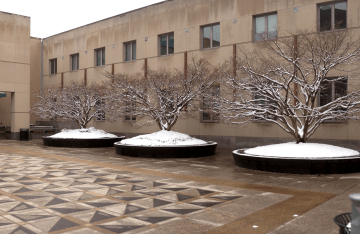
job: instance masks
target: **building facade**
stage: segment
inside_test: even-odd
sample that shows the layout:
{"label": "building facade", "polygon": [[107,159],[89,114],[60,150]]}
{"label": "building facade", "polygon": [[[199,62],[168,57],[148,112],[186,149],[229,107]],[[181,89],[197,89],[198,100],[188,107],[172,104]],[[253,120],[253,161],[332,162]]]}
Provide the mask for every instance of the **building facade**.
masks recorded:
{"label": "building facade", "polygon": [[[101,83],[106,79],[102,74],[106,71],[114,73],[140,73],[145,65],[152,70],[163,68],[170,69],[183,69],[189,59],[193,57],[209,59],[212,64],[219,64],[232,57],[243,47],[256,48],[256,42],[263,36],[270,38],[286,36],[299,30],[307,29],[320,31],[350,29],[359,34],[360,20],[360,0],[336,1],[307,0],[170,0],[142,8],[80,27],[75,29],[42,39],[42,45],[39,39],[27,37],[20,40],[15,40],[14,45],[19,45],[25,51],[14,57],[15,65],[22,67],[27,66],[27,82],[31,82],[29,93],[38,91],[42,88],[69,84],[72,80],[89,83]],[[218,122],[210,115],[202,112],[197,118],[181,119],[172,130],[186,133],[200,138],[219,142],[220,148],[238,148],[244,146],[249,147],[265,143],[285,141],[290,136],[274,124],[266,122],[253,122],[245,127],[238,128]],[[317,141],[324,141],[346,146],[359,144],[360,140],[360,123],[353,121],[331,122],[323,124],[310,139]],[[157,125],[138,128],[133,128],[124,123],[133,119],[111,123],[100,119],[92,122],[91,126],[110,132],[132,136],[137,134],[154,132],[159,130]],[[14,107],[12,111],[16,123],[10,122],[16,133],[19,126],[15,116],[23,116],[25,125],[30,122],[29,112],[20,115],[21,110]],[[4,111],[1,117],[9,115],[8,96],[6,100],[0,98],[0,107]],[[9,87],[0,91],[13,92]],[[35,123],[37,117],[31,117],[31,123]],[[21,22],[29,23],[28,18],[24,18]],[[13,95],[15,102],[17,93]],[[24,110],[29,107],[21,106]]]}

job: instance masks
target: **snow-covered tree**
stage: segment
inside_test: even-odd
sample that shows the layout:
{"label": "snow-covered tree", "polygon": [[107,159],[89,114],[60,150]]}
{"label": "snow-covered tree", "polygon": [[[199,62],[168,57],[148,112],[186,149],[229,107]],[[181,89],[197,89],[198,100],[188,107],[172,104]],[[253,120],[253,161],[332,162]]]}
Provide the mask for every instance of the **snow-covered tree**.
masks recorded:
{"label": "snow-covered tree", "polygon": [[297,142],[305,142],[324,121],[345,120],[359,119],[360,90],[357,86],[360,61],[360,40],[347,30],[320,33],[305,31],[299,31],[295,35],[257,43],[252,51],[243,49],[239,55],[234,66],[230,68],[225,82],[228,88],[228,98],[223,99],[222,118],[229,123],[244,124],[254,120],[263,120],[277,124],[282,129],[293,136]]}
{"label": "snow-covered tree", "polygon": [[[192,59],[185,70],[177,70],[171,71],[162,69],[154,71],[148,69],[146,78],[140,74],[133,75],[105,73],[105,76],[111,79],[108,83],[112,88],[112,98],[118,103],[108,108],[113,110],[109,112],[108,117],[112,120],[122,119],[133,120],[136,118],[137,121],[129,121],[127,122],[134,126],[139,126],[157,124],[161,130],[165,130],[170,131],[180,117],[186,115],[188,116],[200,110],[197,99],[202,95],[205,95],[206,91],[215,83],[218,77],[219,70],[205,59]],[[142,122],[138,121],[141,117],[146,119]]]}
{"label": "snow-covered tree", "polygon": [[101,105],[105,99],[106,89],[101,85],[97,85],[93,84],[86,87],[84,84],[72,82],[70,86],[50,88],[44,92],[35,94],[38,98],[38,102],[32,103],[31,111],[41,118],[48,119],[61,119],[67,121],[75,121],[81,129],[86,127],[89,122],[94,118],[101,117],[104,115],[104,105]]}

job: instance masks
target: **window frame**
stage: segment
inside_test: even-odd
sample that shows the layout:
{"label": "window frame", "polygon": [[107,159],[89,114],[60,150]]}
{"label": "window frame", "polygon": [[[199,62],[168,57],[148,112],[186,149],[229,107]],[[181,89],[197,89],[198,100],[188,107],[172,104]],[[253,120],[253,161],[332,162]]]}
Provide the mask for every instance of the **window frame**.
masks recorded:
{"label": "window frame", "polygon": [[[50,59],[49,62],[50,67],[49,72],[50,70],[50,75],[56,75],[57,73],[57,58],[53,58],[55,59]],[[54,65],[54,69],[53,67]],[[55,72],[52,72],[53,71]]]}
{"label": "window frame", "polygon": [[[259,40],[256,40],[256,18],[263,17],[265,17],[265,32],[264,32],[266,35],[265,40],[276,40],[278,37],[278,32],[276,35],[276,37],[270,38],[269,39],[268,32],[268,16],[276,15],[277,17],[277,11],[273,12],[270,12],[258,15],[254,15],[253,18],[253,35],[252,33],[253,38],[252,42],[259,42],[263,41],[263,39]],[[277,18],[276,25],[278,26],[278,16]],[[276,28],[278,29],[278,27]],[[277,29],[276,31],[277,32]]]}
{"label": "window frame", "polygon": [[[95,118],[95,121],[98,122],[104,122],[106,119],[105,113],[106,114],[104,110],[99,111],[101,112],[101,115],[97,115]],[[100,110],[98,109],[103,109],[104,106],[105,108],[105,100],[98,100],[96,103],[96,111]],[[98,108],[101,107],[103,108]]]}
{"label": "window frame", "polygon": [[[317,4],[317,30],[319,33],[334,32],[332,31],[344,30],[348,29],[348,1],[346,0],[339,0],[341,1],[337,1],[321,3]],[[344,1],[346,4],[346,27],[342,29],[335,29],[335,4],[339,3],[343,3]],[[331,5],[331,30],[325,31],[321,31],[320,28],[320,6]]]}
{"label": "window frame", "polygon": [[[336,80],[332,80],[328,82],[331,82],[331,101],[334,101],[336,96],[335,90]],[[318,99],[317,97],[318,103],[318,107],[321,107],[320,103],[321,95],[321,87],[318,92]],[[345,95],[349,94],[348,93],[348,78],[344,76],[344,80],[345,78],[347,83],[346,88],[346,93]],[[326,77],[326,79],[336,79],[340,77],[338,76],[333,76],[329,77]]]}
{"label": "window frame", "polygon": [[[94,50],[95,52],[95,67],[98,67],[105,66],[106,63],[105,58],[105,47],[101,47],[103,48],[99,48]],[[99,66],[97,62],[98,61],[97,58],[98,52],[100,52],[101,50],[101,55],[100,59],[101,63]]]}
{"label": "window frame", "polygon": [[[207,50],[219,48],[221,47],[221,27],[220,22],[215,23],[201,26],[200,28],[201,32],[201,39],[200,37],[201,43],[201,50]],[[220,31],[220,37],[219,46],[213,46],[213,26],[216,26],[219,25]],[[204,48],[204,28],[207,28],[205,27],[210,27],[210,47],[208,48]]]}
{"label": "window frame", "polygon": [[[201,105],[202,109],[200,119],[201,117],[201,122],[206,123],[216,123],[220,122],[220,117],[219,113],[215,113],[212,109],[215,109],[214,106],[218,105],[218,102],[214,102],[213,100],[210,100],[209,106],[211,106],[209,111],[205,111],[205,110],[204,106],[206,101],[204,99],[207,97],[203,96],[201,101]],[[220,84],[215,84],[210,87],[209,90],[211,92],[214,94],[216,94],[215,90],[212,90],[216,87],[218,87],[218,93],[217,95],[220,96],[220,93],[221,89]],[[206,120],[204,119],[204,115],[205,113],[209,113],[210,117],[210,120]],[[216,96],[215,95],[211,95],[214,96]]]}
{"label": "window frame", "polygon": [[[136,61],[137,59],[136,57],[137,55],[136,50],[135,52],[135,60],[133,57],[133,46],[135,43],[135,47],[136,45],[136,40],[135,40],[133,41],[132,41],[124,43],[124,60],[125,62],[129,62]],[[129,45],[131,45],[130,54],[130,60],[126,60],[127,56],[126,57],[127,53],[127,45],[131,44]],[[136,47],[135,49],[135,50],[138,48]]]}
{"label": "window frame", "polygon": [[[159,56],[166,56],[175,54],[175,41],[174,32],[169,32],[171,33],[162,34],[158,36],[159,53]],[[161,54],[161,37],[164,37],[162,36],[166,36],[167,39],[166,54]],[[169,53],[169,36],[173,36],[174,38],[174,52],[170,54]]]}
{"label": "window frame", "polygon": [[[262,123],[269,123],[272,122],[268,120],[255,117],[254,117],[253,121],[255,122]],[[256,101],[258,99],[256,98],[257,96],[261,97],[265,97],[263,96],[254,94],[253,101],[254,99],[257,105],[262,105],[258,103],[260,100]],[[268,100],[264,100],[265,103],[263,104],[273,103],[277,103],[273,101],[272,101],[267,98],[266,99]],[[276,120],[278,118],[275,116],[272,118],[268,116],[268,114],[266,114],[267,116],[265,117],[268,119]]]}
{"label": "window frame", "polygon": [[[79,53],[74,54],[70,55],[70,70],[73,71],[78,71],[79,69]],[[73,57],[77,57],[75,66],[76,66],[75,70],[74,68],[73,70]]]}

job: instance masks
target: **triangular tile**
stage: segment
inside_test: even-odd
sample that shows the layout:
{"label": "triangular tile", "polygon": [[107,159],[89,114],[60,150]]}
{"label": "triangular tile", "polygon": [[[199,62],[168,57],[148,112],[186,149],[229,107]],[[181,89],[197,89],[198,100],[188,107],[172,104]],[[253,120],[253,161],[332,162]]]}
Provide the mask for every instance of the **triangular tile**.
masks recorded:
{"label": "triangular tile", "polygon": [[24,195],[16,195],[16,196],[25,200],[28,200],[41,198],[45,198],[47,196],[38,196]]}
{"label": "triangular tile", "polygon": [[85,183],[77,181],[73,182],[70,186],[84,185]]}
{"label": "triangular tile", "polygon": [[115,180],[122,179],[126,179],[130,178],[130,177],[119,175],[117,175],[115,179]]}
{"label": "triangular tile", "polygon": [[137,229],[145,226],[133,225],[96,225],[107,230],[111,231],[115,233],[121,233]]}
{"label": "triangular tile", "polygon": [[176,191],[175,192],[187,189],[189,188],[160,188],[163,189],[172,191]]}
{"label": "triangular tile", "polygon": [[165,185],[168,185],[165,183],[155,182],[154,180],[153,185],[153,187],[157,187]]}
{"label": "triangular tile", "polygon": [[57,231],[73,227],[79,226],[79,224],[73,222],[63,218],[62,218],[48,231],[50,232]]}
{"label": "triangular tile", "polygon": [[16,180],[17,181],[29,180],[33,180],[33,179],[29,177],[24,176]]}
{"label": "triangular tile", "polygon": [[126,207],[124,214],[125,215],[141,211],[146,210],[143,208],[127,204]]}
{"label": "triangular tile", "polygon": [[53,199],[44,206],[48,206],[60,204],[67,203],[67,201],[60,199],[56,197]]}
{"label": "triangular tile", "polygon": [[182,201],[187,200],[195,197],[181,194],[177,194],[178,201]]}
{"label": "triangular tile", "polygon": [[67,214],[83,211],[87,210],[89,209],[73,208],[50,208],[53,210],[62,214]]}
{"label": "triangular tile", "polygon": [[116,216],[111,215],[100,211],[96,211],[96,212],[90,221],[90,223],[92,223],[108,219],[116,217]]}
{"label": "triangular tile", "polygon": [[20,220],[24,222],[26,222],[42,219],[53,217],[55,216],[45,215],[36,215],[20,214],[12,214],[12,216],[13,216]]}
{"label": "triangular tile", "polygon": [[153,205],[154,209],[156,207],[167,205],[173,203],[171,202],[158,199],[153,199]]}
{"label": "triangular tile", "polygon": [[23,210],[35,208],[34,206],[29,205],[25,203],[21,203],[19,204],[7,212],[11,212]]}
{"label": "triangular tile", "polygon": [[105,179],[100,178],[96,178],[96,180],[92,183],[97,183],[106,181],[110,181]]}
{"label": "triangular tile", "polygon": [[124,193],[124,191],[117,190],[113,189],[110,189],[107,193],[106,195],[111,195]]}
{"label": "triangular tile", "polygon": [[199,209],[163,209],[163,210],[174,213],[182,215],[184,215],[197,211],[201,210]]}
{"label": "triangular tile", "polygon": [[173,218],[175,217],[133,217],[133,218],[143,221],[148,222],[153,224],[165,221],[166,220],[168,220]]}
{"label": "triangular tile", "polygon": [[143,199],[145,197],[115,197],[113,198],[119,199],[124,201],[128,201],[128,202],[140,199]]}
{"label": "triangular tile", "polygon": [[93,198],[97,197],[97,196],[87,193],[83,193],[81,196],[81,198],[80,196],[78,200],[84,200]]}
{"label": "triangular tile", "polygon": [[55,216],[55,217],[42,220],[30,221],[28,222],[32,225],[42,230],[46,233],[50,232],[49,231],[61,218],[57,216]]}
{"label": "triangular tile", "polygon": [[147,187],[140,186],[136,185],[132,186],[132,187],[131,191],[135,191],[145,189],[147,189]]}
{"label": "triangular tile", "polygon": [[29,189],[25,187],[20,188],[19,190],[17,190],[14,192],[12,193],[22,193],[26,192],[35,191],[30,189]]}
{"label": "triangular tile", "polygon": [[205,190],[201,189],[197,189],[199,193],[201,196],[205,195],[216,192],[214,191]]}
{"label": "triangular tile", "polygon": [[52,184],[47,185],[45,188],[42,189],[55,189],[60,188],[62,187]]}
{"label": "triangular tile", "polygon": [[22,226],[19,226],[10,233],[12,234],[36,234],[36,233]]}

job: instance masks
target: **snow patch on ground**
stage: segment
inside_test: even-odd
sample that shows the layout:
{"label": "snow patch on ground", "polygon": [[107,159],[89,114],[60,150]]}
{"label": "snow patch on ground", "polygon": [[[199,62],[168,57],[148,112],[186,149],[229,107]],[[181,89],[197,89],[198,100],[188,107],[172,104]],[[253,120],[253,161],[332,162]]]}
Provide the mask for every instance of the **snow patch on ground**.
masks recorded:
{"label": "snow patch on ground", "polygon": [[186,134],[181,133],[172,131],[161,130],[161,131],[156,132],[151,134],[139,135],[139,136],[123,140],[115,144],[119,144],[128,145],[151,146],[162,146],[185,145],[200,145],[205,144],[208,142],[198,139],[194,138]]}
{"label": "snow patch on ground", "polygon": [[107,138],[117,138],[118,136],[106,132],[102,130],[96,129],[92,127],[91,127],[87,129],[64,129],[59,133],[53,135],[48,137],[54,138],[73,139],[88,139]]}
{"label": "snow patch on ground", "polygon": [[324,158],[335,157],[352,156],[356,156],[360,153],[357,151],[341,147],[331,145],[315,143],[301,143],[297,144],[294,142],[288,142],[290,143],[275,144],[273,145],[261,146],[245,150],[244,153],[249,154],[265,156],[300,158]]}

